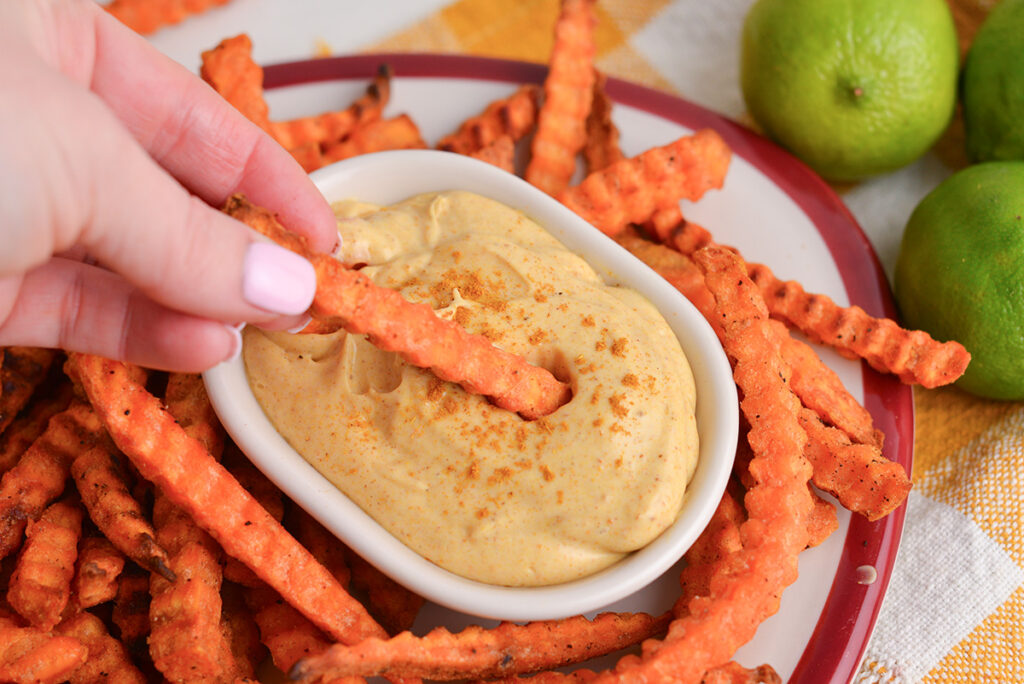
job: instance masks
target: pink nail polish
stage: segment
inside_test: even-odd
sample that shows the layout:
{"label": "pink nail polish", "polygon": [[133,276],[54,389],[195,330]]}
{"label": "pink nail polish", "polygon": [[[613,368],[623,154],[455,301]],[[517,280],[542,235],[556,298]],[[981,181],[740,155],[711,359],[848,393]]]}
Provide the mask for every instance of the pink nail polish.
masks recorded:
{"label": "pink nail polish", "polygon": [[300,314],[306,311],[312,303],[316,286],[316,277],[314,268],[307,260],[277,245],[263,242],[253,242],[248,247],[244,261],[243,276],[243,297],[249,304],[269,312],[290,315]]}

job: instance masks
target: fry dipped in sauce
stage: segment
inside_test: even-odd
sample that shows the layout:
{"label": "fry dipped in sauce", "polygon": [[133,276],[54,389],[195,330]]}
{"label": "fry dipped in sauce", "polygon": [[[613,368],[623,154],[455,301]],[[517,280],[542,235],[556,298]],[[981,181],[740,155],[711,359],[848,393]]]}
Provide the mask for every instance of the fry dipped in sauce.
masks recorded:
{"label": "fry dipped in sauce", "polygon": [[362,337],[344,333],[294,335],[247,329],[243,354],[254,393],[275,427],[307,460],[395,536],[429,560],[460,575],[491,584],[534,586],[564,582],[594,573],[650,542],[676,519],[697,460],[694,383],[686,358],[668,324],[647,300],[632,290],[606,285],[595,271],[525,215],[494,201],[464,191],[421,195],[383,210],[349,202],[338,206],[343,262],[368,264],[361,270],[377,284],[400,291],[408,300],[426,302],[439,314],[550,371],[573,387],[573,399],[550,415],[530,422],[367,343]]}

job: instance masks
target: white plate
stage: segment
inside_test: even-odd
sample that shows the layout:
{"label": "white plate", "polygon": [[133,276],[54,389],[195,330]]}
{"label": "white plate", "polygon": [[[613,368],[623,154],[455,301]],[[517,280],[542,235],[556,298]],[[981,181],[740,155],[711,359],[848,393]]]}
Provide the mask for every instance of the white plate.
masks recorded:
{"label": "white plate", "polygon": [[[768,264],[782,279],[798,278],[808,290],[827,294],[841,304],[856,303],[874,315],[896,315],[885,278],[869,243],[845,207],[828,186],[795,159],[741,126],[673,96],[610,78],[608,90],[616,105],[613,116],[621,131],[623,151],[630,156],[701,127],[714,126],[733,148],[734,156],[724,188],[683,209],[686,216],[710,229],[720,243],[738,246],[749,260]],[[785,592],[780,611],[761,626],[754,640],[740,650],[736,660],[749,667],[769,662],[787,682],[850,682],[866,647],[895,558],[905,507],[881,521],[870,524],[839,509],[839,530],[819,546],[801,555],[799,580]],[[542,81],[546,69],[542,65],[458,56],[401,54],[342,57],[267,67],[265,75],[272,118],[283,119],[344,107],[362,93],[380,61],[388,61],[397,73],[387,114],[409,113],[431,144],[494,99],[511,93],[518,83]],[[913,431],[912,395],[908,386],[826,351],[822,355],[872,414],[878,427],[886,433],[885,455],[911,469]],[[678,595],[678,569],[672,569],[646,588],[606,609],[663,612]],[[413,629],[420,634],[439,624],[455,629],[481,620],[427,604]],[[871,584],[862,583],[864,565],[874,567],[878,577]],[[593,665],[608,666],[613,660],[606,658]]]}

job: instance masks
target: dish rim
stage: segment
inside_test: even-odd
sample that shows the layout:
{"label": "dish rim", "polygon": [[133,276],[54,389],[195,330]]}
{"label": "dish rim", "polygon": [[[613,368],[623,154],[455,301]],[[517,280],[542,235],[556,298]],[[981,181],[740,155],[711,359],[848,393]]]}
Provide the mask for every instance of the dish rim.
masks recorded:
{"label": "dish rim", "polygon": [[726,486],[735,452],[738,432],[738,405],[730,365],[713,330],[691,303],[652,270],[557,201],[516,176],[469,157],[433,150],[399,150],[359,156],[318,170],[310,176],[331,202],[349,197],[384,205],[424,192],[458,189],[476,192],[525,212],[573,251],[581,254],[608,282],[627,282],[653,302],[676,333],[690,362],[698,392],[697,417],[701,456],[678,520],[650,544],[600,572],[571,582],[539,587],[502,587],[466,579],[436,566],[401,543],[316,471],[272,428],[249,389],[241,358],[220,365],[203,374],[211,400],[227,431],[252,462],[294,500],[352,548],[393,579],[439,605],[479,617],[520,621],[554,619],[596,611],[643,588],[672,566],[707,525]]}

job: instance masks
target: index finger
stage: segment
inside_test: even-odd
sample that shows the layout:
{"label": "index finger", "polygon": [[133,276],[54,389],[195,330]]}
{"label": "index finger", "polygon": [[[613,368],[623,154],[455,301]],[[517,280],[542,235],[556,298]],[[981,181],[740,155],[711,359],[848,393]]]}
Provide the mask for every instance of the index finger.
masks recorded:
{"label": "index finger", "polygon": [[95,16],[95,55],[90,88],[101,97],[144,148],[164,168],[192,192],[214,206],[221,206],[228,196],[239,191],[277,213],[290,229],[308,236],[317,251],[332,251],[337,239],[335,219],[329,205],[290,154],[253,123],[249,121],[198,78],[91,3]]}

